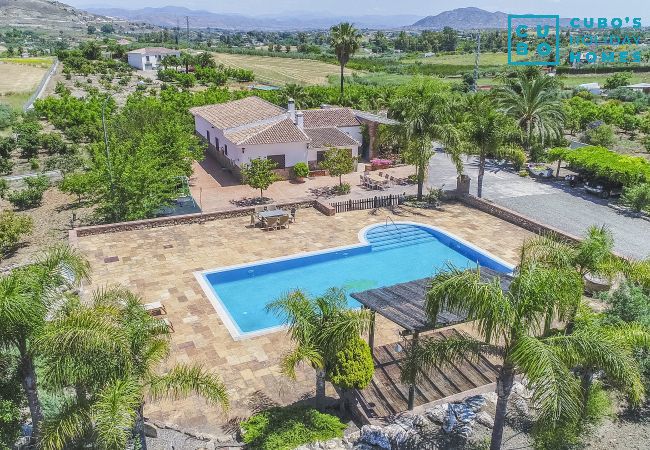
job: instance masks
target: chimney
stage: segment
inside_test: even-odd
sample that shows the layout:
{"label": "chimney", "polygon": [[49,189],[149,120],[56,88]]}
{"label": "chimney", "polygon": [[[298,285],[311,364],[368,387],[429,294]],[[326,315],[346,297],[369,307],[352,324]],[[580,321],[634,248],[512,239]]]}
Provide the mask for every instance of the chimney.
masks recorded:
{"label": "chimney", "polygon": [[293,98],[289,98],[288,103],[288,110],[289,116],[294,123],[296,122],[295,102]]}
{"label": "chimney", "polygon": [[296,118],[295,123],[300,129],[304,128],[304,115],[302,111],[298,111],[296,114]]}

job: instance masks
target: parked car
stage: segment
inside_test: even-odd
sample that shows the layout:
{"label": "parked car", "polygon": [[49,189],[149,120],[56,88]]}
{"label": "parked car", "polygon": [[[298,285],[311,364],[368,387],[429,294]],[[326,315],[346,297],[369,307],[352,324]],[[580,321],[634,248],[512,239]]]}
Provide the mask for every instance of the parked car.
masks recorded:
{"label": "parked car", "polygon": [[585,190],[589,193],[600,196],[602,198],[606,198],[618,196],[622,195],[623,188],[621,184],[615,183],[605,180],[596,179],[587,181],[584,186]]}

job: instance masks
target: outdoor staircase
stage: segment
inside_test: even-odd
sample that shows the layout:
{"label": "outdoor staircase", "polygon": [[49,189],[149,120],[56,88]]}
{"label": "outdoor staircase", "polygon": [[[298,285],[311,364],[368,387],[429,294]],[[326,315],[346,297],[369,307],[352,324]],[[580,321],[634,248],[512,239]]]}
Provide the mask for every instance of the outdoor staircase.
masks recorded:
{"label": "outdoor staircase", "polygon": [[386,250],[411,245],[420,244],[426,241],[436,241],[435,237],[424,229],[410,225],[388,223],[390,224],[376,227],[368,231],[366,238],[372,246],[374,251]]}

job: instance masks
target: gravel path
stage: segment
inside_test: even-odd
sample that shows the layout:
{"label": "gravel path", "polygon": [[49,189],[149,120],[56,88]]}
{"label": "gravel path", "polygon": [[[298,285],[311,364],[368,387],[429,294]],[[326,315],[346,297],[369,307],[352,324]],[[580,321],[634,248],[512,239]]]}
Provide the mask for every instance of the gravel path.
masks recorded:
{"label": "gravel path", "polygon": [[[633,217],[618,210],[615,206],[616,199],[610,202],[588,194],[582,189],[571,188],[563,182],[553,181],[540,181],[519,175],[495,165],[490,165],[484,174],[483,197],[538,221],[578,236],[583,236],[591,225],[605,225],[613,232],[615,239],[615,250],[621,254],[635,258],[646,258],[650,256],[650,221],[643,218]],[[439,186],[443,184],[449,189],[455,187],[456,171],[449,158],[443,154],[436,154],[431,161],[428,181],[431,186]],[[465,162],[465,171],[472,179],[471,187],[472,193],[476,196],[477,163],[472,159]]]}

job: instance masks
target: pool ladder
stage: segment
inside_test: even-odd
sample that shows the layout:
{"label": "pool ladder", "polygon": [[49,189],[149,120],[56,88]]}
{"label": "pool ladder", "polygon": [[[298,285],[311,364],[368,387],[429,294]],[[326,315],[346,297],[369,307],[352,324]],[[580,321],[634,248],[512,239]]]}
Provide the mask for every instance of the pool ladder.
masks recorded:
{"label": "pool ladder", "polygon": [[388,223],[389,219],[390,221],[397,231],[401,240],[403,237],[402,232],[399,227],[397,227],[393,220],[390,216],[386,216],[385,225],[386,229],[388,227]]}

